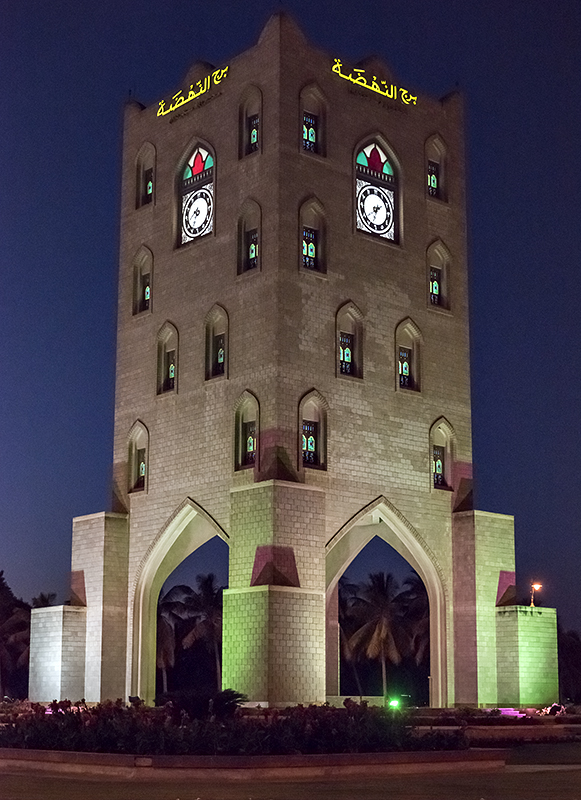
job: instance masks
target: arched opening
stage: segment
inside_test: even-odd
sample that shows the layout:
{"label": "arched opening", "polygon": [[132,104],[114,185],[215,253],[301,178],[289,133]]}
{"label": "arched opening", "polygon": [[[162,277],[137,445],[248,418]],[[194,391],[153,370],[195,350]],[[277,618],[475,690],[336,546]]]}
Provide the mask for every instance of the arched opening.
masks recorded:
{"label": "arched opening", "polygon": [[131,684],[128,688],[128,695],[138,696],[150,705],[154,702],[156,691],[156,624],[158,600],[162,588],[173,571],[192,554],[216,536],[228,544],[228,535],[208,513],[191,499],[187,498],[167,522],[141,562],[136,578],[133,609],[133,624],[130,633],[133,643],[131,673]]}
{"label": "arched opening", "polygon": [[429,703],[429,602],[425,585],[418,574],[403,557],[380,536],[374,536],[347,567],[338,583],[339,662],[339,691],[342,696],[381,696],[397,700],[403,705],[421,706]]}
{"label": "arched opening", "polygon": [[163,584],[157,604],[156,670],[156,697],[178,693],[189,693],[210,696],[221,690],[222,660],[222,592],[228,585],[228,560],[229,550],[225,541],[216,535],[198,548],[180,563]]}
{"label": "arched opening", "polygon": [[427,592],[429,608],[429,704],[434,707],[447,706],[448,691],[446,625],[446,589],[440,568],[435,557],[417,531],[385,497],[379,497],[353,517],[329,540],[326,546],[327,604],[327,695],[339,695],[339,632],[338,621],[339,581],[352,563],[368,544],[377,537],[396,551],[420,577]]}

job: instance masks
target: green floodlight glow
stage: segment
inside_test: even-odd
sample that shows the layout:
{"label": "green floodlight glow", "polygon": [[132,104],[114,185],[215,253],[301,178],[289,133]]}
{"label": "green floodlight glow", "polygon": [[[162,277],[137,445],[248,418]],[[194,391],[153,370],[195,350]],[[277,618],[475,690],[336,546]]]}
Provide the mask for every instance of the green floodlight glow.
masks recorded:
{"label": "green floodlight glow", "polygon": [[400,703],[399,699],[393,699],[389,701],[389,707],[394,708],[398,708]]}

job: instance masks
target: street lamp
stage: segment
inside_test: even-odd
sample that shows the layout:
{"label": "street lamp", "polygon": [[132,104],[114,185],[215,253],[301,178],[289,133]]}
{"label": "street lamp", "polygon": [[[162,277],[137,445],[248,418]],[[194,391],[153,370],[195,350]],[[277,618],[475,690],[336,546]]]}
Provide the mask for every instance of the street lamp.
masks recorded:
{"label": "street lamp", "polygon": [[531,586],[531,599],[530,606],[534,608],[534,595],[535,591],[539,591],[542,587],[542,584],[538,583],[532,583]]}

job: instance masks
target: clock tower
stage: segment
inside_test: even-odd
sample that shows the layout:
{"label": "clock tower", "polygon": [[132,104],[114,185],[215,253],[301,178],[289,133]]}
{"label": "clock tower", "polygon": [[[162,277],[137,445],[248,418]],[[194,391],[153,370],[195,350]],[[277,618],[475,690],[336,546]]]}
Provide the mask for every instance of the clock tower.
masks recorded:
{"label": "clock tower", "polygon": [[[179,84],[153,105],[127,104],[124,126],[114,452],[115,510],[74,520],[72,605],[33,612],[31,698],[85,697],[88,701],[137,695],[152,703],[155,693],[157,600],[164,581],[185,558],[215,535],[229,544],[229,588],[224,592],[223,683],[263,705],[323,702],[339,694],[338,580],[355,557],[376,535],[396,549],[420,575],[428,591],[430,611],[430,701],[433,706],[542,702],[553,697],[555,663],[551,609],[524,622],[507,602],[514,584],[513,518],[473,510],[463,115],[458,93],[435,99],[413,91],[381,59],[352,63],[312,47],[292,20],[282,13],[270,18],[255,46],[219,67],[197,62]],[[529,623],[548,636],[546,664],[532,691],[523,695],[524,677],[502,661]],[[46,668],[49,642],[63,643],[58,677]]]}

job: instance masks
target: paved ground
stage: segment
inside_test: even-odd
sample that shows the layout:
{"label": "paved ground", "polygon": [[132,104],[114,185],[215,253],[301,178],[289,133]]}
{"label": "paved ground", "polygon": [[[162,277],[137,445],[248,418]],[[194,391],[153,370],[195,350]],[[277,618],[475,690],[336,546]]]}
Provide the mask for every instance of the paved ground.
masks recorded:
{"label": "paved ground", "polygon": [[373,781],[310,783],[216,785],[172,783],[134,783],[109,779],[101,781],[51,776],[0,775],[0,797],[4,800],[442,800],[570,800],[581,800],[581,768],[554,768],[550,771],[513,771],[533,768],[510,768],[502,774],[472,774],[439,776],[419,778],[404,777]]}
{"label": "paved ground", "polygon": [[310,782],[217,784],[158,781],[134,782],[123,779],[95,779],[26,773],[0,773],[0,800],[7,800],[509,800],[581,800],[581,744],[568,745],[531,745],[516,749],[511,758],[514,763],[495,773],[465,773],[420,777],[402,777],[364,781]]}

